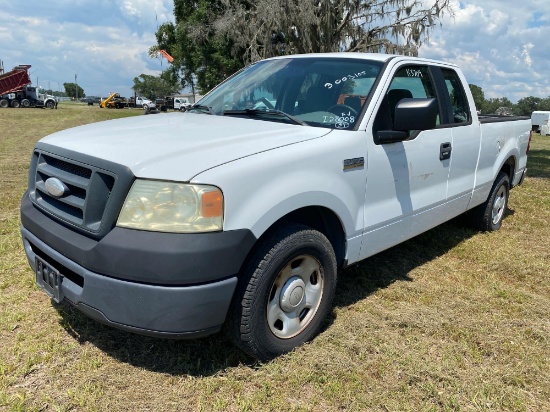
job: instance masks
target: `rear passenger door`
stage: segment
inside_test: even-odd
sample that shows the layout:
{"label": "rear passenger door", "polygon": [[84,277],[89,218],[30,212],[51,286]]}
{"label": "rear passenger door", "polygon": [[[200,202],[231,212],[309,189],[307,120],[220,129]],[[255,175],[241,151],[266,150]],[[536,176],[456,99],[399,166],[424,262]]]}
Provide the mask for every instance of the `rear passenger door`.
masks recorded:
{"label": "rear passenger door", "polygon": [[436,129],[419,132],[412,132],[409,139],[402,142],[378,145],[376,137],[379,130],[393,130],[393,115],[396,104],[403,98],[435,98],[441,103],[441,91],[436,88],[437,79],[429,65],[403,65],[394,69],[391,78],[383,85],[384,93],[373,106],[376,114],[374,119],[368,126],[367,148],[368,166],[364,213],[365,227],[360,257],[364,258],[399,243],[443,222],[449,217],[445,206],[450,165],[450,156],[442,149],[451,145],[452,139],[452,130],[441,125],[445,109],[441,104]]}
{"label": "rear passenger door", "polygon": [[447,125],[452,131],[452,152],[447,196],[449,205],[455,215],[464,212],[468,206],[475,183],[475,173],[479,154],[481,134],[479,123],[474,124],[472,118],[471,107],[467,99],[464,87],[469,87],[453,68],[441,68],[444,96],[449,102],[445,105],[449,111]]}

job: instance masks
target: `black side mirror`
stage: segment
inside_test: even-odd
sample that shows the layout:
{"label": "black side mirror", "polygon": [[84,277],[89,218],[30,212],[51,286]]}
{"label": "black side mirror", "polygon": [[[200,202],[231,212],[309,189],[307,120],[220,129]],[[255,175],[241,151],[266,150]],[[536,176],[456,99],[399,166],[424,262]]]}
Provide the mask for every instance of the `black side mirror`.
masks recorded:
{"label": "black side mirror", "polygon": [[435,128],[438,111],[438,106],[436,98],[404,98],[395,106],[394,130],[406,131],[417,130],[429,130]]}
{"label": "black side mirror", "polygon": [[436,98],[404,98],[399,101],[395,108],[394,123],[393,130],[383,130],[378,132],[375,143],[378,144],[392,143],[407,140],[410,136],[410,131],[418,131],[429,130],[435,128],[439,109]]}

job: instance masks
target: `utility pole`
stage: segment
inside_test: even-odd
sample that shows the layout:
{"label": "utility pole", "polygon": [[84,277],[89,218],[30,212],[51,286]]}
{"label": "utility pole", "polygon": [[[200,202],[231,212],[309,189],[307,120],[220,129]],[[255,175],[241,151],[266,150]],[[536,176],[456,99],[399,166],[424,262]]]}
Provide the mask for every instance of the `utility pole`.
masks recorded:
{"label": "utility pole", "polygon": [[76,101],[78,101],[78,87],[77,78],[77,74],[75,74],[75,82],[76,88],[75,86],[76,94]]}

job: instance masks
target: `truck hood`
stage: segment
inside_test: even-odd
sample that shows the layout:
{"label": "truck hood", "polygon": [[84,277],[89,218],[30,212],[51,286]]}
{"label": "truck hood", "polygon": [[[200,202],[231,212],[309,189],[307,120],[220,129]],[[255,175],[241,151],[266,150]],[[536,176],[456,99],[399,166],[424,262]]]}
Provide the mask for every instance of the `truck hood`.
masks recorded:
{"label": "truck hood", "polygon": [[91,124],[62,131],[43,138],[40,142],[103,159],[126,166],[138,177],[156,179],[187,181],[203,171],[237,159],[280,147],[320,137],[330,132],[328,129],[273,122],[253,119],[190,113],[178,113],[132,117]]}

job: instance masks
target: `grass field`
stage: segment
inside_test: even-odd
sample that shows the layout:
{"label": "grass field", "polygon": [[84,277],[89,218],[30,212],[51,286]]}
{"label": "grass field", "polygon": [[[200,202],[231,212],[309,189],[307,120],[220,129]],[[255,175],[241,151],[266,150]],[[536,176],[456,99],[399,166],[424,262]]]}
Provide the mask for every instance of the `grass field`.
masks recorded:
{"label": "grass field", "polygon": [[480,233],[466,227],[461,217],[340,273],[333,313],[321,335],[308,345],[268,363],[258,364],[233,347],[222,333],[196,341],[161,340],[126,333],[98,324],[65,305],[56,305],[34,286],[34,276],[26,261],[20,241],[18,205],[26,186],[28,161],[35,141],[56,130],[117,117],[142,114],[137,110],[109,110],[85,106],[61,104],[58,110],[0,109],[0,181],[2,197],[0,207],[0,410],[13,411],[181,411],[186,410],[219,411],[550,411],[550,137],[534,136],[529,161],[529,175],[524,184],[512,191],[508,213],[500,232]]}

